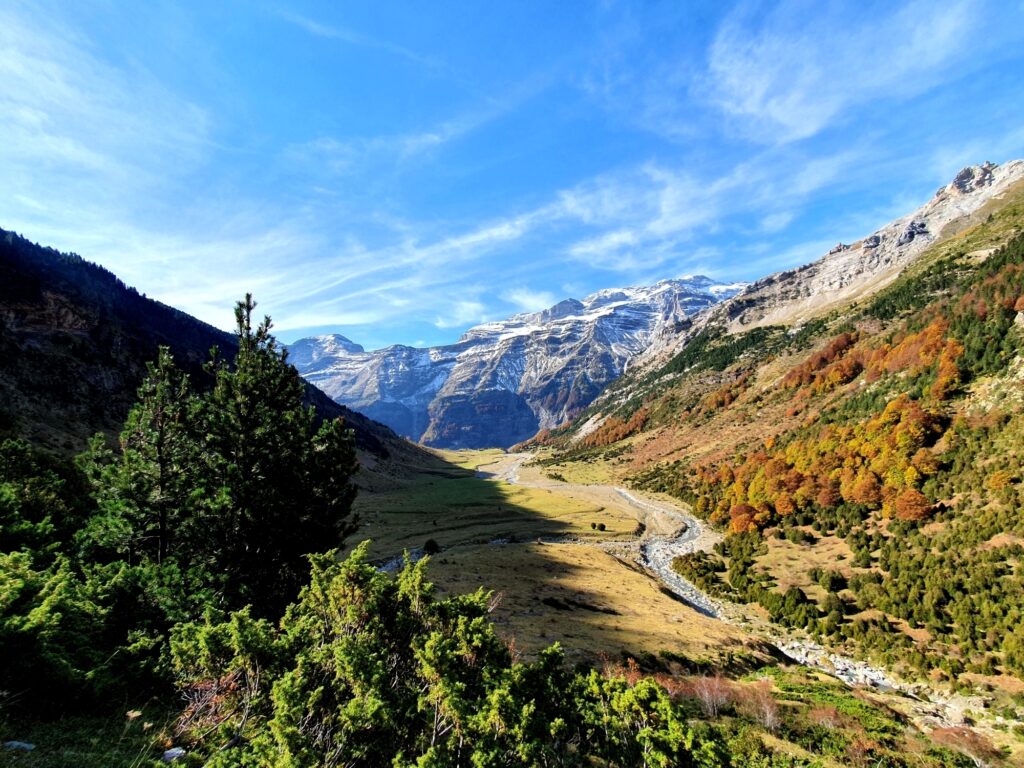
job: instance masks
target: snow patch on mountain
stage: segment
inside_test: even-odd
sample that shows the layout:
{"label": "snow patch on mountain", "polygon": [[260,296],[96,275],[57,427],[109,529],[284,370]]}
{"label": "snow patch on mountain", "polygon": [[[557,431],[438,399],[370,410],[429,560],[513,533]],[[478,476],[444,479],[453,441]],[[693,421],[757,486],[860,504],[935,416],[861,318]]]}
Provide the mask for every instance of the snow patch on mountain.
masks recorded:
{"label": "snow patch on mountain", "polygon": [[398,345],[370,352],[337,333],[303,339],[289,346],[290,359],[304,377],[340,403],[359,410],[410,438],[440,447],[506,447],[534,435],[539,429],[557,426],[577,415],[657,337],[677,332],[693,315],[744,289],[745,283],[720,283],[703,276],[689,276],[645,286],[601,290],[580,300],[567,299],[539,312],[518,314],[504,320],[481,324],[466,331],[455,344],[424,349]]}

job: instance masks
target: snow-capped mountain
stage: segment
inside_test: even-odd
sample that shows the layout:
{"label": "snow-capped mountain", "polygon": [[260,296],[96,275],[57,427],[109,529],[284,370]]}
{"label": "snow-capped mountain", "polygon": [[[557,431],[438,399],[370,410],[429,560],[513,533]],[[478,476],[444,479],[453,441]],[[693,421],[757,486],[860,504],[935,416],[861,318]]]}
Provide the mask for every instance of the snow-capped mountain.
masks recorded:
{"label": "snow-capped mountain", "polygon": [[340,403],[353,408],[411,438],[438,447],[506,447],[534,435],[539,429],[557,426],[579,413],[657,337],[677,330],[692,315],[736,294],[745,284],[722,284],[701,275],[662,281],[652,286],[602,290],[580,300],[568,299],[540,312],[522,314],[471,328],[455,344],[423,349],[397,345],[371,352],[338,334],[302,339],[289,346],[290,360],[304,377]]}

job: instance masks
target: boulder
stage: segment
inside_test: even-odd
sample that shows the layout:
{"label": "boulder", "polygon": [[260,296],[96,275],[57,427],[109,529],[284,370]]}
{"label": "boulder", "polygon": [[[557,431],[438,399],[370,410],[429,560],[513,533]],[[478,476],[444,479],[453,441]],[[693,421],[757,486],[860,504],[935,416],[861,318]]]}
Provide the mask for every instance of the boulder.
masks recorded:
{"label": "boulder", "polygon": [[912,221],[906,228],[897,241],[897,245],[901,246],[910,243],[918,236],[928,234],[927,225],[921,221]]}

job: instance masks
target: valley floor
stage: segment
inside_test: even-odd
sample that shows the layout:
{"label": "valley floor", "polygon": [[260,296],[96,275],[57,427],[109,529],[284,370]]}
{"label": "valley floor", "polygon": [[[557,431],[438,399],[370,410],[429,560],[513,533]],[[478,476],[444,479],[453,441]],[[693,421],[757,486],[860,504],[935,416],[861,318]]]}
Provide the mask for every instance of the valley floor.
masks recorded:
{"label": "valley floor", "polygon": [[[876,701],[905,715],[924,730],[968,724],[985,705],[980,699],[899,681],[887,671],[822,647],[805,635],[773,625],[754,609],[713,599],[672,570],[672,560],[683,553],[709,550],[722,538],[674,498],[615,487],[613,475],[597,467],[574,467],[569,477],[530,465],[533,454],[496,451],[438,452],[451,469],[395,490],[366,497],[366,531],[375,540],[374,553],[384,561],[395,561],[403,549],[419,555],[428,536],[439,547],[428,572],[443,593],[468,592],[483,586],[496,592],[494,619],[520,650],[528,654],[557,641],[575,658],[615,660],[628,657],[695,662],[699,666],[739,670],[779,660],[799,664],[869,690]],[[974,723],[1000,742],[1000,723]]]}
{"label": "valley floor", "polygon": [[591,661],[666,652],[706,665],[732,664],[744,668],[770,660],[765,648],[742,631],[697,610],[658,582],[640,562],[640,542],[654,536],[678,536],[680,521],[637,505],[611,487],[599,485],[569,484],[550,479],[535,468],[523,466],[528,455],[506,455],[501,451],[443,452],[450,469],[419,477],[391,490],[364,495],[358,503],[364,523],[357,538],[371,538],[373,555],[382,563],[393,562],[406,550],[420,554],[430,540],[441,550],[433,556],[429,574],[443,593],[463,593],[483,586],[496,592],[494,619],[526,654],[560,641],[570,656]]}

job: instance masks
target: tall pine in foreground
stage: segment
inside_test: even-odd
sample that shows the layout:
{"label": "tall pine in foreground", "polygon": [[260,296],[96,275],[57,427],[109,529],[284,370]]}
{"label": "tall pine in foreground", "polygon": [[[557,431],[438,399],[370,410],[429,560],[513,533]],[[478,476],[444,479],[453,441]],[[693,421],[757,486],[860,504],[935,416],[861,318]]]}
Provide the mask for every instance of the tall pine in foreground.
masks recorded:
{"label": "tall pine in foreground", "polygon": [[214,348],[207,369],[213,378],[212,387],[198,394],[164,348],[139,391],[139,400],[128,417],[117,454],[105,448],[98,437],[82,463],[90,477],[99,512],[82,536],[83,554],[103,560],[125,560],[131,565],[166,564],[200,574],[230,608],[250,604],[258,614],[275,617],[298,592],[308,573],[306,555],[336,546],[351,528],[348,517],[355,491],[350,479],[357,468],[353,439],[340,420],[318,424],[314,410],[303,404],[304,384],[270,333],[270,317],[253,327],[253,298],[249,295],[236,306],[238,354],[230,364]]}
{"label": "tall pine in foreground", "polygon": [[138,391],[138,401],[129,414],[119,440],[120,454],[116,460],[100,434],[96,436],[81,463],[92,483],[99,514],[90,521],[83,537],[87,554],[99,555],[101,559],[123,559],[133,565],[142,562],[164,563],[172,555],[179,561],[190,560],[202,538],[203,492],[199,467],[200,447],[195,422],[197,400],[187,376],[176,367],[168,348],[160,348],[156,362],[148,364],[148,374]]}
{"label": "tall pine in foreground", "polygon": [[276,618],[308,577],[307,554],[335,546],[351,528],[348,517],[355,490],[350,480],[356,469],[354,442],[340,420],[318,424],[314,410],[303,405],[303,382],[272,335],[270,317],[253,327],[254,302],[249,294],[236,307],[238,353],[233,366],[214,355],[208,368],[215,378],[214,388],[202,402],[201,417],[206,465],[205,474],[216,491],[216,514],[210,517],[210,534],[217,543],[215,568],[226,574],[228,599],[233,605],[252,604],[258,613]]}

